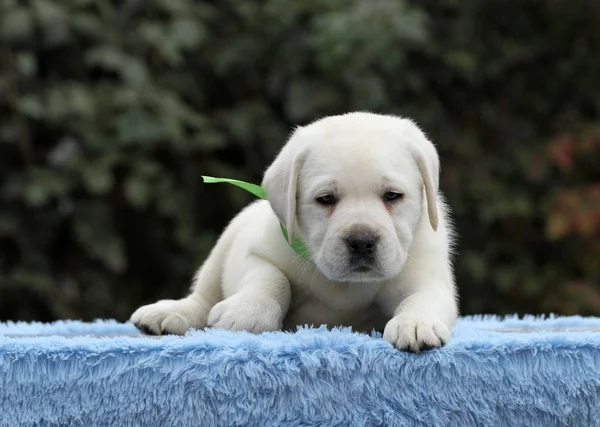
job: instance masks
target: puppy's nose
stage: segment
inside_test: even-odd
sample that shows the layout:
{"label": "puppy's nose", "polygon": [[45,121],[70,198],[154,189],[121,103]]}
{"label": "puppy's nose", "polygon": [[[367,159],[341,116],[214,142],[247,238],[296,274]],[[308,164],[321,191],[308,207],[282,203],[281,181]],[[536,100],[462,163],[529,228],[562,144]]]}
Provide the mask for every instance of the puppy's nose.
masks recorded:
{"label": "puppy's nose", "polygon": [[352,234],[345,238],[345,242],[351,254],[357,256],[368,256],[373,255],[377,243],[378,237],[375,233],[368,231],[361,231]]}

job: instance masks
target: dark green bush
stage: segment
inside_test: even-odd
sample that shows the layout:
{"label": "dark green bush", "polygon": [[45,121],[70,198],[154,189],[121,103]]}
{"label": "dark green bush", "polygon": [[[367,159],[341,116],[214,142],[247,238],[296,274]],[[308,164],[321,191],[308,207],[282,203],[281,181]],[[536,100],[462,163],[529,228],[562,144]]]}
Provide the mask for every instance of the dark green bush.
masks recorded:
{"label": "dark green bush", "polygon": [[293,125],[348,110],[367,110],[413,116],[438,145],[443,163],[442,187],[454,209],[461,241],[456,266],[464,312],[600,312],[600,16],[598,1],[398,1],[286,0],[213,2],[186,0],[63,0],[2,1],[0,11],[0,319],[127,318],[136,306],[161,298],[183,296],[194,271],[225,224],[252,197],[230,187],[201,185],[200,174],[227,176],[257,182]]}

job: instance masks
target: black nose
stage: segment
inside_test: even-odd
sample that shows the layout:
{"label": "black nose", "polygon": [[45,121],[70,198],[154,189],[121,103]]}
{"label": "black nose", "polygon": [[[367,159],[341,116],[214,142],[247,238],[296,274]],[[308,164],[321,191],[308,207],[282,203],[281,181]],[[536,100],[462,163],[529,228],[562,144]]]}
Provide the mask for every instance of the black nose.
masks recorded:
{"label": "black nose", "polygon": [[344,239],[351,254],[353,255],[362,257],[366,256],[373,255],[377,243],[378,237],[375,233],[367,231],[363,231],[354,233]]}

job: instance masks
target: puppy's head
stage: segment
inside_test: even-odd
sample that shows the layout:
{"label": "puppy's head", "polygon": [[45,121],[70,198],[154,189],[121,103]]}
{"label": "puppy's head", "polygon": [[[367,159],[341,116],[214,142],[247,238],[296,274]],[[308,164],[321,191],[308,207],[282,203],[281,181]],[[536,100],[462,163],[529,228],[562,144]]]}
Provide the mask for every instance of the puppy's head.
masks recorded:
{"label": "puppy's head", "polygon": [[433,230],[437,230],[438,214],[437,203],[439,160],[434,146],[413,122],[402,118],[365,113],[352,113],[339,116],[328,117],[296,130],[265,174],[263,182],[272,208],[292,239],[298,228],[308,250],[317,267],[330,280],[344,282],[371,282],[385,280],[398,275],[405,263],[417,227],[422,217],[427,218]]}

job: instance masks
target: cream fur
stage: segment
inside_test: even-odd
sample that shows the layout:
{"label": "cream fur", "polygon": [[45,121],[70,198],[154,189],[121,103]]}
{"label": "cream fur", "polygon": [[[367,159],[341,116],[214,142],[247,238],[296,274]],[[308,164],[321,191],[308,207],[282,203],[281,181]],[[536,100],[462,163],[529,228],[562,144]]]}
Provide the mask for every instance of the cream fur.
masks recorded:
{"label": "cream fur", "polygon": [[[416,351],[445,344],[450,338],[450,330],[457,317],[457,303],[451,259],[452,233],[448,221],[448,210],[438,191],[439,161],[435,147],[412,121],[403,118],[365,113],[350,113],[326,118],[296,130],[265,174],[264,182],[269,201],[257,201],[240,212],[225,230],[205,263],[195,275],[191,295],[179,300],[165,300],[139,308],[130,318],[139,328],[157,334],[184,334],[188,329],[210,327],[259,333],[307,324],[348,325],[363,331],[382,329],[384,339],[402,350]],[[377,237],[372,265],[352,257],[346,239],[358,230],[367,230]],[[286,226],[290,234],[303,239],[312,259],[310,263],[294,253],[282,235],[279,222]],[[338,201],[334,208],[321,205],[314,200],[325,194],[334,195]],[[405,194],[402,200],[387,204],[381,197],[389,191]]]}

